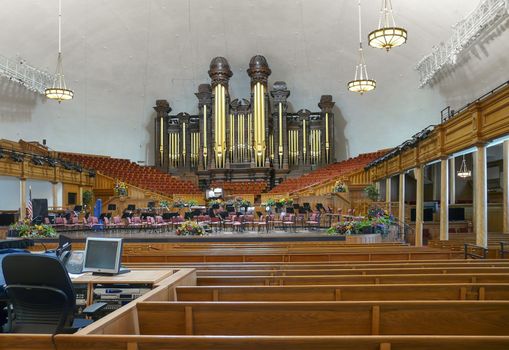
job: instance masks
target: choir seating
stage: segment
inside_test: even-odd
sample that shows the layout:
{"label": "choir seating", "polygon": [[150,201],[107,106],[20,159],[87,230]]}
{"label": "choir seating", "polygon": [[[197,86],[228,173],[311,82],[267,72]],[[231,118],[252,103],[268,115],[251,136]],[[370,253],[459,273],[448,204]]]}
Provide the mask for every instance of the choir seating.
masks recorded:
{"label": "choir seating", "polygon": [[259,195],[267,190],[267,183],[264,181],[213,181],[210,186],[213,188],[223,188],[224,192],[231,195],[242,194],[246,194]]}
{"label": "choir seating", "polygon": [[316,184],[324,182],[355,171],[361,169],[372,161],[384,155],[385,151],[379,151],[377,152],[361,154],[359,156],[345,160],[346,161],[337,162],[307,173],[305,175],[295,178],[290,178],[285,180],[280,184],[273,188],[269,193],[280,194],[297,191]]}
{"label": "choir seating", "polygon": [[80,164],[84,167],[96,170],[106,175],[135,186],[166,195],[181,194],[201,194],[202,192],[195,184],[190,181],[182,180],[176,177],[172,176],[153,167],[145,167],[137,164],[126,159],[119,159],[106,156],[87,155],[83,154],[61,153],[59,155],[72,161]]}

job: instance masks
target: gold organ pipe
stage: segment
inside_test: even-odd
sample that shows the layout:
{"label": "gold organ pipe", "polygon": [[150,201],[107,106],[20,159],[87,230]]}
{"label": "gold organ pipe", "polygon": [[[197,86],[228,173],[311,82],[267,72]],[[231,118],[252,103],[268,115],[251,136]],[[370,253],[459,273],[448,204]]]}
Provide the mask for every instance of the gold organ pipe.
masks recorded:
{"label": "gold organ pipe", "polygon": [[183,145],[182,144],[183,163],[185,166],[186,154],[186,150],[187,152],[186,145],[186,123],[183,123],[182,135]]}
{"label": "gold organ pipe", "polygon": [[278,145],[279,143],[278,152],[280,157],[279,158],[279,166],[281,167],[283,162],[282,158],[283,154],[283,117],[282,108],[282,104],[280,101],[279,106],[279,140]]}
{"label": "gold organ pipe", "polygon": [[326,163],[329,163],[329,151],[330,147],[329,142],[329,120],[328,113],[326,113],[325,118],[325,140],[326,158]]}
{"label": "gold organ pipe", "polygon": [[207,107],[205,104],[203,107],[203,112],[204,118],[203,125],[204,129],[203,138],[204,146],[203,151],[204,163],[204,167],[207,168],[207,152],[208,154],[207,145]]}
{"label": "gold organ pipe", "polygon": [[217,85],[214,89],[215,96],[214,101],[214,128],[215,132],[214,137],[214,151],[216,162],[217,164],[218,160],[218,153],[219,141],[218,143],[219,137],[219,133],[218,112],[218,100],[219,96],[218,91],[218,87]]}
{"label": "gold organ pipe", "polygon": [[303,160],[305,164],[305,159],[307,151],[306,146],[307,146],[306,137],[306,120],[303,120],[303,139],[302,150],[304,159]]}

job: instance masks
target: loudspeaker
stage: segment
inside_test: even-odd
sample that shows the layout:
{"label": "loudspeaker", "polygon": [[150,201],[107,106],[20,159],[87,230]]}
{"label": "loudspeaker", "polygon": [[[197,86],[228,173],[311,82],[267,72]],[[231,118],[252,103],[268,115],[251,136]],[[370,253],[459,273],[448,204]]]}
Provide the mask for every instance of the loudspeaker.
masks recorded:
{"label": "loudspeaker", "polygon": [[41,221],[46,217],[48,216],[48,200],[46,199],[32,199],[33,215],[34,220],[41,220]]}

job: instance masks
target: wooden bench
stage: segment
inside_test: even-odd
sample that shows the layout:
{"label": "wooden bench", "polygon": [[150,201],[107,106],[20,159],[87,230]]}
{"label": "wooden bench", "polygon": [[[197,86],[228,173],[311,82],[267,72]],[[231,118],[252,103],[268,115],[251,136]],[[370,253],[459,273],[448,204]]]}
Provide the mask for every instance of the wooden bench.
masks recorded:
{"label": "wooden bench", "polygon": [[215,276],[297,276],[301,275],[305,276],[314,275],[335,275],[339,276],[344,275],[401,274],[457,274],[480,273],[509,273],[509,266],[497,267],[484,267],[480,266],[464,267],[451,267],[445,266],[433,267],[405,267],[376,267],[348,269],[292,269],[270,270],[263,269],[243,270],[199,270],[197,273],[198,277]]}
{"label": "wooden bench", "polygon": [[482,273],[470,274],[422,274],[421,275],[411,274],[375,275],[350,275],[340,276],[328,275],[306,276],[210,276],[197,278],[197,285],[204,286],[255,285],[326,285],[349,284],[423,284],[446,283],[509,283],[509,274],[505,273]]}
{"label": "wooden bench", "polygon": [[321,285],[299,286],[254,286],[206,287],[202,286],[190,287],[176,287],[176,300],[181,301],[211,301],[215,302],[246,301],[349,301],[402,300],[509,300],[509,284],[486,284],[421,284],[349,285]]}
{"label": "wooden bench", "polygon": [[[497,350],[506,350],[509,346],[509,336],[354,336],[254,336],[242,337],[220,336],[213,337],[203,336],[142,336],[138,335],[106,336],[91,336],[57,335],[55,341],[58,350],[180,350],[184,349],[201,350],[260,350],[280,350],[284,349],[301,350],[406,350],[442,349],[453,350],[478,350],[482,349]],[[15,348],[15,350],[27,350],[32,348]],[[0,349],[9,349],[6,347],[0,345]]]}
{"label": "wooden bench", "polygon": [[138,302],[137,307],[140,334],[145,335],[328,335],[506,335],[509,328],[509,301],[345,301],[341,302],[231,302],[213,303],[191,302]]}

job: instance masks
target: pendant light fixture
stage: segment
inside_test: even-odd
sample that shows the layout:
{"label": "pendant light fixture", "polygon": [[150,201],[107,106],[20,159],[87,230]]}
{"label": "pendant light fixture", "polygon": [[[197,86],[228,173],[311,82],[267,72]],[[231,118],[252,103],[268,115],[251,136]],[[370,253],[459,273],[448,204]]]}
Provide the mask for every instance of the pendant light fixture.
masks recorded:
{"label": "pendant light fixture", "polygon": [[58,30],[58,52],[57,65],[56,72],[54,77],[53,84],[51,87],[46,88],[45,93],[46,97],[50,99],[56,100],[60,103],[62,101],[66,100],[70,100],[74,97],[74,92],[66,87],[63,70],[62,60],[61,37],[61,29],[62,5],[61,0],[59,0]]}
{"label": "pendant light fixture", "polygon": [[361,13],[361,1],[359,0],[358,2],[359,36],[359,62],[355,70],[355,78],[347,84],[349,91],[360,93],[361,95],[365,92],[368,92],[376,88],[376,81],[369,78],[367,71],[363,50],[362,41],[362,36]]}
{"label": "pendant light fixture", "polygon": [[459,171],[457,172],[457,176],[461,178],[467,178],[471,177],[471,171],[467,168],[465,156],[463,154],[463,157],[461,165]]}
{"label": "pendant light fixture", "polygon": [[382,7],[379,22],[378,29],[377,29],[368,34],[368,42],[371,47],[378,48],[384,48],[388,52],[391,48],[399,46],[403,44],[407,41],[407,31],[403,28],[396,26],[393,14],[391,0],[382,0]]}

